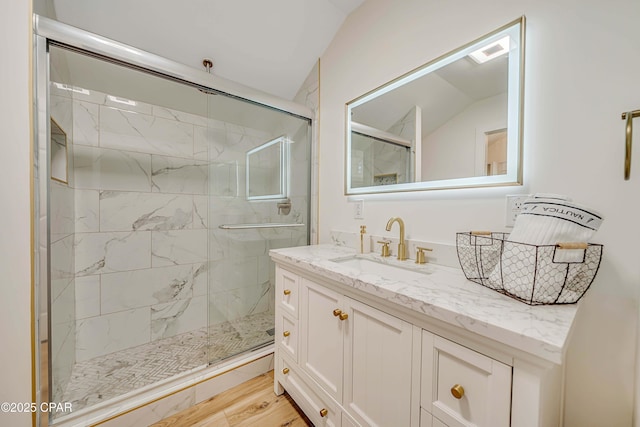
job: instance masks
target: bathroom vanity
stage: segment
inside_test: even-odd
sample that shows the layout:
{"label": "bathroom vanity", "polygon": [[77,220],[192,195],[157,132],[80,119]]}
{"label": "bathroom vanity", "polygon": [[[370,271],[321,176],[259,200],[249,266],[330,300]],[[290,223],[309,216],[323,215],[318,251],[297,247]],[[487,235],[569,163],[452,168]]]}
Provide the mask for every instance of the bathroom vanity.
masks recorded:
{"label": "bathroom vanity", "polygon": [[459,269],[430,264],[417,265],[411,260],[401,261],[372,254],[358,255],[353,249],[331,245],[319,245],[272,250],[270,254],[276,265],[276,308],[275,393],[280,394],[286,390],[316,426],[409,426],[413,427],[478,426],[550,427],[562,425],[563,387],[563,365],[567,344],[577,305],[529,306],[467,280]]}

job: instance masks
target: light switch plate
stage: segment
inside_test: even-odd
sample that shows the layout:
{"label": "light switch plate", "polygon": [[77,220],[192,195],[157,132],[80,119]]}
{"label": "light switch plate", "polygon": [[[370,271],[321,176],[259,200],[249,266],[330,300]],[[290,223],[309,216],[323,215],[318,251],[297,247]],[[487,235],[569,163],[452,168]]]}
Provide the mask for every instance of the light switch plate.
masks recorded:
{"label": "light switch plate", "polygon": [[364,219],[364,200],[360,199],[354,201],[354,219]]}

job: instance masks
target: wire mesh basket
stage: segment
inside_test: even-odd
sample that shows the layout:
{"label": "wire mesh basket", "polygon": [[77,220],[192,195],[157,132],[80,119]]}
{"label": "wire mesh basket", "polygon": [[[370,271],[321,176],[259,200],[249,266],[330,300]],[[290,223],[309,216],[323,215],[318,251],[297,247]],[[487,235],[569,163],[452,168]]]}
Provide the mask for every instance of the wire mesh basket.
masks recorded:
{"label": "wire mesh basket", "polygon": [[603,249],[602,244],[572,243],[559,243],[555,245],[535,245],[508,241],[508,233],[472,232],[457,233],[456,242],[459,261],[467,279],[492,289],[530,305],[557,304],[567,304],[576,303],[584,294],[592,283],[599,268]]}

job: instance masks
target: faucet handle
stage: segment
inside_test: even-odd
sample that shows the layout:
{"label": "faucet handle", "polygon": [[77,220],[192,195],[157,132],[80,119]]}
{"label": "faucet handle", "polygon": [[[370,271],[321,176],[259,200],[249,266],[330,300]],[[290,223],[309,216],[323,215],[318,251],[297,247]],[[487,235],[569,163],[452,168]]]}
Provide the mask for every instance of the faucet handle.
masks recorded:
{"label": "faucet handle", "polygon": [[420,264],[425,264],[426,262],[424,251],[431,251],[434,249],[422,247],[416,247],[417,251],[416,255],[416,259],[415,263]]}
{"label": "faucet handle", "polygon": [[377,242],[381,244],[382,244],[381,251],[381,256],[384,257],[388,257],[390,256],[390,252],[389,247],[390,241],[384,240],[380,241]]}

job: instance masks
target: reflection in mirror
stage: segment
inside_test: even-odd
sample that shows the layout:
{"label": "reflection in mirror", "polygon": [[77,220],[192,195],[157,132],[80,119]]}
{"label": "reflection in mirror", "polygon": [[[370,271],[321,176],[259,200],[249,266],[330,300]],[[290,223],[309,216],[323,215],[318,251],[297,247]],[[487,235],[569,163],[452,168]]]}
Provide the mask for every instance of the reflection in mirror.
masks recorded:
{"label": "reflection in mirror", "polygon": [[289,143],[285,137],[282,136],[257,147],[247,152],[246,157],[246,190],[247,200],[263,200],[286,199],[287,196],[289,173],[288,174],[290,150]]}
{"label": "reflection in mirror", "polygon": [[483,165],[483,170],[477,172],[477,176],[486,175],[486,176],[497,175],[505,175],[507,172],[507,129],[498,129],[483,133],[481,150],[483,150],[477,158],[484,159]]}
{"label": "reflection in mirror", "polygon": [[[398,136],[354,122],[352,122],[352,132],[351,139],[352,149],[351,166],[353,187],[367,187],[377,185],[384,185],[413,182],[413,175],[412,160],[413,154],[411,148],[412,142]],[[384,173],[389,170],[394,172]]]}
{"label": "reflection in mirror", "polygon": [[346,194],[351,194],[521,184],[522,105],[524,42],[524,16],[516,21],[423,66],[347,104],[347,131]]}
{"label": "reflection in mirror", "polygon": [[67,138],[66,134],[60,126],[52,118],[50,121],[50,139],[51,143],[50,154],[51,158],[50,163],[50,173],[51,179],[67,184],[68,184],[68,168],[67,145]]}

